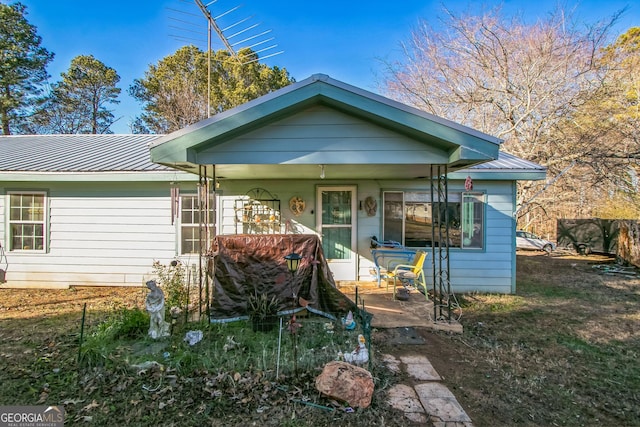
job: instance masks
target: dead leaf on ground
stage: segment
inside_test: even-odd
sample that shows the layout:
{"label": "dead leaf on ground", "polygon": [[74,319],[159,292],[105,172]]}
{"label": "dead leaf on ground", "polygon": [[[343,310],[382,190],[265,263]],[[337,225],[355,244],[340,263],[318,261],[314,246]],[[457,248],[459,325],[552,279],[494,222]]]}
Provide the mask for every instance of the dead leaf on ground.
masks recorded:
{"label": "dead leaf on ground", "polygon": [[95,399],[91,402],[91,403],[82,408],[81,412],[89,411],[100,406]]}

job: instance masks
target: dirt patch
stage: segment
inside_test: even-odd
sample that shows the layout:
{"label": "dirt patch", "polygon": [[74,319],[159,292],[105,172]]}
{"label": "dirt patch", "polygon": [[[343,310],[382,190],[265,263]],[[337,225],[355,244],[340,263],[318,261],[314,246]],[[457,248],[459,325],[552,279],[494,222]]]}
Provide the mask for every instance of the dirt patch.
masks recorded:
{"label": "dirt patch", "polygon": [[60,290],[32,289],[0,289],[0,340],[17,341],[24,339],[31,342],[52,342],[59,335],[68,335],[80,332],[82,315],[85,304],[88,312],[93,315],[87,319],[88,323],[101,321],[104,313],[110,312],[120,307],[143,306],[146,293],[142,288],[116,287],[85,287]]}

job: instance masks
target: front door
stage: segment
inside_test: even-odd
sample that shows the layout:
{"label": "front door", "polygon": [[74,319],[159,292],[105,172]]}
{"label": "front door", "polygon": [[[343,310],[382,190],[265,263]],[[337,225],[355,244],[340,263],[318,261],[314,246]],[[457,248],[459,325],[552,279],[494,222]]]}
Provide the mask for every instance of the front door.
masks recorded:
{"label": "front door", "polygon": [[356,203],[356,186],[318,186],[317,191],[317,229],[321,237],[325,257],[335,280],[356,280],[357,272],[356,223],[357,218]]}

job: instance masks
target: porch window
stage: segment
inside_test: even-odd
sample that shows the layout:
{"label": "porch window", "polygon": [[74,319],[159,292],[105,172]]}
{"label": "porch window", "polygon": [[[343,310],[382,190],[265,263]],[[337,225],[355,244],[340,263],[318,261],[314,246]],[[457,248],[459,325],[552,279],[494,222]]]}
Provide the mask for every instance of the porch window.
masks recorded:
{"label": "porch window", "polygon": [[42,192],[19,193],[9,193],[9,251],[46,251],[46,214],[46,194]]}
{"label": "porch window", "polygon": [[[481,193],[449,193],[446,208],[444,201],[437,201],[431,202],[431,192],[412,192],[388,191],[383,193],[383,232],[384,240],[392,240],[397,241],[408,247],[431,247],[434,234],[432,234],[433,227],[444,226],[445,214],[447,208],[449,234],[449,247],[454,247],[466,249],[484,249],[484,227],[485,195]],[[435,237],[437,240],[439,234],[436,229]],[[440,243],[435,241],[436,247]]]}
{"label": "porch window", "polygon": [[[200,224],[201,212],[199,208],[198,194],[192,195],[181,195],[181,206],[180,239],[180,253],[184,255],[187,254],[195,254],[199,253],[200,241]],[[209,209],[208,224],[210,228],[214,227],[214,216],[213,209]],[[209,206],[213,206],[213,196],[210,196]],[[206,216],[204,210],[201,215]]]}

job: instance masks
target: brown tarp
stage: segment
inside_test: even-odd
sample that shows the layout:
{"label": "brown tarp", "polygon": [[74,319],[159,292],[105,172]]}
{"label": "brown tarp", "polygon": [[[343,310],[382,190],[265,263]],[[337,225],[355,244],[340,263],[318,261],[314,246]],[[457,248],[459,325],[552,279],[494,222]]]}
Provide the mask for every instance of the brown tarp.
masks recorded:
{"label": "brown tarp", "polygon": [[[355,309],[355,304],[337,289],[325,258],[319,238],[315,235],[292,234],[288,235],[243,235],[216,236],[212,250],[218,254],[214,257],[214,281],[211,314],[212,320],[233,320],[247,315],[247,298],[256,292],[276,296],[280,302],[279,311],[300,310],[307,301],[307,310],[332,318],[338,318]],[[294,251],[302,257],[297,271],[293,274],[289,271],[284,257]],[[302,303],[294,300],[294,295],[302,299]]]}

